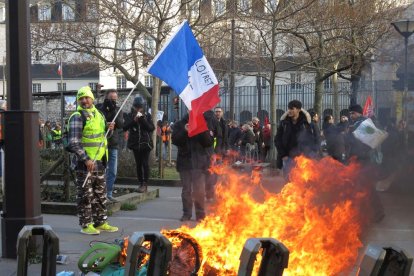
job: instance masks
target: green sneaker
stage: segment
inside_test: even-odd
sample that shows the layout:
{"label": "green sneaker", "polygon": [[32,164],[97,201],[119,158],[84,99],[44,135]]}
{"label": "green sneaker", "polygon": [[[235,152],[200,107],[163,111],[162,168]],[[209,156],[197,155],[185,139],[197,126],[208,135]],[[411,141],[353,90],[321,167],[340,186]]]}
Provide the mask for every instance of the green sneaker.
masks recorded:
{"label": "green sneaker", "polygon": [[80,232],[84,234],[91,235],[96,235],[100,234],[100,231],[96,229],[93,225],[93,223],[89,223],[86,227],[82,228]]}
{"label": "green sneaker", "polygon": [[104,222],[104,223],[94,228],[101,231],[112,232],[116,232],[118,231],[118,227],[112,226],[107,223],[109,222]]}

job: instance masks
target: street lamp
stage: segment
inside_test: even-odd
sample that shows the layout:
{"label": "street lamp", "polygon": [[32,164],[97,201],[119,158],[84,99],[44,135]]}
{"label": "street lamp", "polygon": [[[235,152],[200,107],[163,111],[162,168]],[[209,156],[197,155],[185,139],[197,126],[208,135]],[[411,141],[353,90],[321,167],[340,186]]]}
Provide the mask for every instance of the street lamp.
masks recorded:
{"label": "street lamp", "polygon": [[408,93],[408,39],[414,32],[414,21],[406,20],[402,20],[404,21],[399,21],[391,23],[398,32],[404,37],[405,41],[405,54],[404,75],[404,88],[402,100],[403,102],[403,112],[402,116],[403,120],[407,120],[407,104],[406,100]]}

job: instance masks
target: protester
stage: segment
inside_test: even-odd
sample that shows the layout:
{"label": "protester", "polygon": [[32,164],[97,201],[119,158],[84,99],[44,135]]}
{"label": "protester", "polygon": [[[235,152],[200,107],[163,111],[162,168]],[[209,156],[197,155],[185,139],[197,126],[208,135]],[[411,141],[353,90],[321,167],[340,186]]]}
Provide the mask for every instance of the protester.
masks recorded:
{"label": "protester", "polygon": [[52,147],[52,140],[53,142],[52,133],[52,128],[51,123],[50,121],[46,121],[43,130],[43,136],[45,140],[45,148],[48,149]]}
{"label": "protester", "polygon": [[312,151],[317,155],[314,157],[321,156],[321,132],[319,126],[319,114],[314,111],[309,111],[309,113],[311,117],[311,125],[314,130],[315,139],[314,146],[313,150]]}
{"label": "protester", "polygon": [[228,127],[223,117],[223,111],[221,107],[217,105],[214,110],[214,117],[217,121],[217,130],[215,134],[215,140],[214,151],[218,156],[219,154],[219,158],[223,158],[225,154],[228,149]]}
{"label": "protester", "polygon": [[[68,130],[68,150],[74,154],[73,162],[76,172],[77,198],[77,206],[79,218],[79,222],[82,228],[81,233],[92,235],[97,235],[101,231],[114,232],[119,231],[117,227],[109,225],[107,221],[107,210],[105,206],[106,200],[105,165],[107,156],[106,150],[107,142],[105,137],[106,129],[113,130],[114,124],[107,124],[103,115],[93,104],[94,96],[89,86],[86,86],[79,89],[77,93],[77,98],[78,106],[77,111],[73,113],[69,119]],[[86,118],[85,125],[82,117]]]}
{"label": "protester", "polygon": [[[116,201],[113,196],[113,189],[117,174],[118,158],[119,142],[122,138],[123,120],[123,112],[118,110],[120,109],[117,106],[118,95],[117,91],[112,89],[106,92],[105,100],[102,105],[97,105],[97,107],[104,115],[107,122],[112,122],[113,120],[115,124],[114,128],[113,133],[108,139],[108,161],[106,173],[107,194],[107,198],[111,201]],[[114,118],[118,112],[119,111],[118,117]]]}
{"label": "protester", "polygon": [[238,144],[242,136],[242,132],[240,126],[239,128],[238,122],[233,120],[234,121],[230,121],[229,125],[228,142],[229,148],[235,151],[239,151],[239,144]]}
{"label": "protester", "polygon": [[314,146],[317,139],[317,135],[312,123],[309,113],[302,108],[302,103],[297,100],[293,100],[288,103],[288,111],[282,115],[280,124],[279,124],[274,142],[278,152],[277,159],[277,166],[279,169],[283,169],[284,176],[287,178],[290,171],[293,165],[293,159],[302,154],[309,157],[315,157]]}
{"label": "protester", "polygon": [[261,156],[262,152],[263,140],[262,128],[260,124],[260,121],[258,117],[253,117],[252,120],[252,129],[255,136],[255,154],[254,154],[257,159]]}
{"label": "protester", "polygon": [[205,186],[209,174],[208,170],[210,166],[210,159],[213,153],[213,144],[214,140],[213,125],[211,118],[205,116],[209,130],[207,130],[193,137],[188,137],[188,113],[179,121],[174,124],[172,135],[172,143],[178,147],[177,164],[177,170],[180,174],[181,183],[183,187],[181,196],[183,205],[183,215],[180,221],[187,221],[191,219],[193,206],[194,205],[196,220],[201,221],[205,216]]}
{"label": "protester", "polygon": [[169,143],[171,134],[171,129],[168,123],[168,121],[163,121],[160,128],[160,132],[161,140],[163,144],[163,155],[162,153],[163,160],[167,160],[167,155],[169,147]]}
{"label": "protester", "polygon": [[55,127],[51,130],[52,140],[52,148],[60,148],[62,145],[62,136],[61,125],[58,123],[56,123]]}
{"label": "protester", "polygon": [[338,128],[339,126],[339,130],[344,133],[347,132],[349,124],[348,117],[344,115],[341,115],[340,120],[340,121],[337,125]]}
{"label": "protester", "polygon": [[347,162],[346,161],[346,155],[345,146],[344,135],[341,131],[340,127],[334,125],[334,119],[332,115],[328,115],[324,117],[323,126],[323,134],[326,140],[327,150],[328,154],[333,158],[343,163]]}
{"label": "protester", "polygon": [[150,153],[154,146],[152,139],[152,133],[155,129],[151,115],[145,111],[145,100],[140,96],[134,97],[134,99],[131,111],[126,118],[123,129],[129,132],[128,137],[127,147],[133,151],[139,185],[138,192],[143,193],[147,191],[148,181],[150,173],[149,160]]}
{"label": "protester", "polygon": [[348,147],[348,154],[350,158],[354,158],[362,165],[361,172],[361,178],[360,176],[361,185],[368,186],[370,193],[370,201],[369,201],[372,212],[372,221],[377,222],[382,220],[385,215],[383,206],[381,202],[377,193],[375,184],[377,179],[376,179],[376,174],[375,167],[371,163],[371,157],[372,151],[370,147],[359,140],[353,135],[353,132],[356,131],[363,121],[365,121],[367,118],[363,116],[363,110],[360,105],[356,104],[349,107],[351,121],[348,130],[347,138],[346,142]]}
{"label": "protester", "polygon": [[241,131],[242,131],[242,135],[238,143],[243,161],[251,161],[251,156],[253,152],[255,149],[255,135],[250,125],[246,123],[242,126]]}
{"label": "protester", "polygon": [[262,134],[263,140],[261,150],[261,161],[264,162],[265,162],[271,147],[271,141],[272,143],[271,136],[271,124],[269,123],[267,124],[266,124],[262,130]]}

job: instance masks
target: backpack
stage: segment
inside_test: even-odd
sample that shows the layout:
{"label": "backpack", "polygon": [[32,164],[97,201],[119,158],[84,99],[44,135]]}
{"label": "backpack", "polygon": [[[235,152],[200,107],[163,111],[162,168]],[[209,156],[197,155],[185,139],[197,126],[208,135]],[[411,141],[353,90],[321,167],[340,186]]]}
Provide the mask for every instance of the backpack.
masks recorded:
{"label": "backpack", "polygon": [[[67,125],[64,129],[64,131],[62,134],[62,142],[63,146],[66,151],[71,152],[71,151],[68,146],[69,144],[69,121]],[[79,111],[79,112],[81,116],[82,122],[82,129],[84,128],[86,124],[87,118],[84,111]]]}

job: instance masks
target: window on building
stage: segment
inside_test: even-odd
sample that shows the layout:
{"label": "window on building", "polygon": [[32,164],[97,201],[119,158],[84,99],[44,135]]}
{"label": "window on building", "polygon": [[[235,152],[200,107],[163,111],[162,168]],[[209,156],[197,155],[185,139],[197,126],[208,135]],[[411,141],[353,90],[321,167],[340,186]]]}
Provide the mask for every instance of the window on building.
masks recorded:
{"label": "window on building", "polygon": [[117,55],[120,57],[124,57],[126,54],[126,40],[125,36],[122,36],[118,38],[117,45]]}
{"label": "window on building", "polygon": [[229,87],[229,82],[228,78],[224,78],[223,81],[223,86],[227,88]]}
{"label": "window on building", "polygon": [[96,91],[96,87],[98,83],[92,82],[87,84],[89,85],[88,86],[94,91]]}
{"label": "window on building", "polygon": [[240,0],[239,4],[240,6],[240,11],[244,12],[248,12],[250,8],[250,5],[249,0]]}
{"label": "window on building", "polygon": [[260,79],[259,79],[261,87],[264,88],[265,88],[269,85],[268,84],[266,77],[260,76],[259,76]]}
{"label": "window on building", "polygon": [[151,76],[145,76],[145,87],[152,87],[153,85],[153,77]]}
{"label": "window on building", "polygon": [[62,19],[65,21],[74,21],[75,19],[75,8],[76,6],[74,2],[72,1],[69,1],[62,3]]}
{"label": "window on building", "polygon": [[98,6],[97,1],[88,1],[86,15],[87,19],[98,19],[99,17],[98,10]]}
{"label": "window on building", "polygon": [[0,22],[4,22],[5,20],[5,7],[0,7]]}
{"label": "window on building", "polygon": [[214,5],[215,15],[218,16],[223,15],[225,12],[225,1],[221,0],[214,0]]}
{"label": "window on building", "polygon": [[155,3],[154,4],[154,0],[147,0],[145,1],[147,5],[147,6],[152,7],[150,8],[154,7]]}
{"label": "window on building", "polygon": [[259,46],[260,55],[263,56],[268,56],[268,50],[265,43],[260,43]]}
{"label": "window on building", "polygon": [[275,12],[277,8],[278,2],[278,0],[267,0],[267,7],[265,8],[266,12],[271,13]]}
{"label": "window on building", "polygon": [[292,44],[287,44],[286,47],[285,52],[286,50],[286,55],[289,56],[293,56],[294,53],[293,46]]}
{"label": "window on building", "polygon": [[126,88],[126,80],[125,76],[118,76],[116,77],[117,85],[117,89],[121,89]]}
{"label": "window on building", "polygon": [[37,93],[41,92],[41,84],[39,83],[32,83],[32,91],[33,93]]}
{"label": "window on building", "polygon": [[330,76],[329,78],[324,80],[324,88],[325,90],[329,90],[332,89],[332,79]]}
{"label": "window on building", "polygon": [[190,1],[188,5],[189,5],[190,16],[193,17],[197,17],[199,14],[199,2],[197,1]]}
{"label": "window on building", "polygon": [[[58,92],[59,91],[66,91],[66,83],[62,83],[61,82],[57,83]],[[62,86],[63,84],[63,88],[62,90]]]}
{"label": "window on building", "polygon": [[125,0],[117,0],[119,8],[121,11],[126,11],[127,9],[127,1]]}
{"label": "window on building", "polygon": [[294,90],[298,90],[302,88],[302,86],[301,73],[292,73],[290,74],[291,78],[291,89]]}
{"label": "window on building", "polygon": [[40,61],[41,60],[40,51],[39,50],[35,50],[35,61]]}
{"label": "window on building", "polygon": [[148,36],[147,35],[144,39],[144,50],[146,54],[150,56],[154,56],[155,54],[155,42],[153,38]]}
{"label": "window on building", "polygon": [[38,7],[38,20],[41,21],[50,21],[51,19],[51,5],[49,4],[40,4]]}

